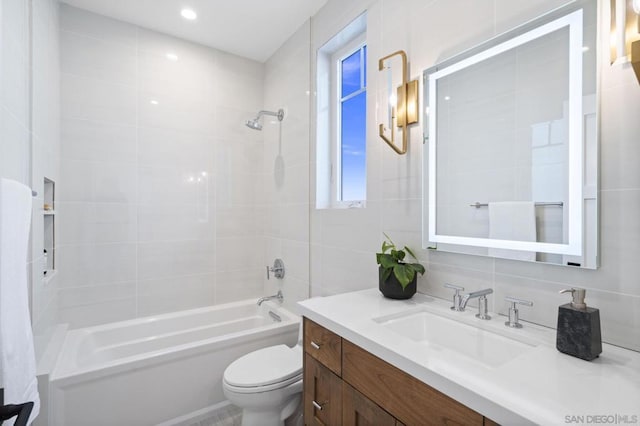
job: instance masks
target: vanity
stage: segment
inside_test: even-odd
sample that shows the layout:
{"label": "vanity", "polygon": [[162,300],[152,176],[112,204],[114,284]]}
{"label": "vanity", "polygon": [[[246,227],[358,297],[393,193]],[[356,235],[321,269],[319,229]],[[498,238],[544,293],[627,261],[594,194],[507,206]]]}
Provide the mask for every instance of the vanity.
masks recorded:
{"label": "vanity", "polygon": [[601,356],[591,363],[558,352],[555,348],[555,330],[526,323],[522,329],[504,327],[506,317],[491,313],[492,319],[485,321],[475,318],[474,310],[451,312],[449,302],[418,294],[408,301],[387,300],[375,289],[310,299],[298,304],[304,319],[304,402],[305,425],[347,425],[362,424],[389,425],[456,424],[464,425],[521,424],[583,424],[616,420],[620,424],[640,422],[640,353],[605,344]]}

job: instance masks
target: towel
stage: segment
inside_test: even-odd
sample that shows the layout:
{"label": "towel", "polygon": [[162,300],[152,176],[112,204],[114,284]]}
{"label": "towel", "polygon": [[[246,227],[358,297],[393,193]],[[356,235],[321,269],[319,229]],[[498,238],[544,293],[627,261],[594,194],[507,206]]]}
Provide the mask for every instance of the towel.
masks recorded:
{"label": "towel", "polygon": [[[34,401],[34,407],[29,420],[33,422],[39,411],[39,397],[37,389],[36,367],[33,338],[29,310],[27,279],[27,258],[32,206],[32,194],[29,188],[18,182],[0,178],[0,387],[4,388],[5,404],[18,404],[30,401]],[[6,423],[13,425],[14,418]]]}
{"label": "towel", "polygon": [[[488,207],[489,213],[489,238],[496,239],[522,241],[537,241],[536,232],[535,206],[533,202],[524,201],[522,202],[490,202]],[[531,261],[536,261],[536,253],[527,251],[491,248],[487,251],[490,256],[511,259]]]}

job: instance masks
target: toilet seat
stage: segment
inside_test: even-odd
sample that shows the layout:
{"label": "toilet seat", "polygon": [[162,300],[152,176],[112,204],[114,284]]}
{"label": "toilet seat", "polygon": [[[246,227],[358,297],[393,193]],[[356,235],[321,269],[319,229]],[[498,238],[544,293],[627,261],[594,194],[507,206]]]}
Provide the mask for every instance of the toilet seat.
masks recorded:
{"label": "toilet seat", "polygon": [[253,393],[264,392],[285,387],[302,379],[302,349],[298,346],[291,348],[285,345],[277,345],[258,350],[242,356],[228,366],[223,375],[224,384],[229,390],[239,393]]}

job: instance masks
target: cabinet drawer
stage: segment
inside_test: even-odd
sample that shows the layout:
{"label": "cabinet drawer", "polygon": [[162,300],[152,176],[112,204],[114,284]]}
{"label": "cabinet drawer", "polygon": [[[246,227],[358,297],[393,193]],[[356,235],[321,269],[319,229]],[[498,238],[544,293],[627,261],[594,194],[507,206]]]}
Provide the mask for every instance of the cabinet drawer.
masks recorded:
{"label": "cabinet drawer", "polygon": [[304,393],[303,397],[304,407],[304,423],[308,426],[337,426],[341,425],[342,415],[342,380],[328,369],[314,359],[309,354],[305,354],[304,379],[303,378]]}
{"label": "cabinet drawer", "polygon": [[483,425],[483,417],[478,413],[439,392],[413,377],[351,343],[343,339],[342,349],[343,353],[342,379],[403,423],[409,426],[414,425]]}
{"label": "cabinet drawer", "polygon": [[396,419],[377,405],[363,395],[347,383],[343,382],[342,389],[343,404],[342,423],[343,426],[396,426],[399,424]]}
{"label": "cabinet drawer", "polygon": [[307,353],[338,375],[341,375],[341,366],[342,338],[336,334],[315,323],[305,317],[304,322],[304,348]]}

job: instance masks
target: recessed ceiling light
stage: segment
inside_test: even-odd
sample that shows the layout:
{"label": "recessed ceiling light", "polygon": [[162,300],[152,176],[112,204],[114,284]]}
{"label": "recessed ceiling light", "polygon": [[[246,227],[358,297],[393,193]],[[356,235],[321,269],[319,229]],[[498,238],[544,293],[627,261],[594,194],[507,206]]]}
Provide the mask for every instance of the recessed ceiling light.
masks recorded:
{"label": "recessed ceiling light", "polygon": [[197,18],[197,14],[194,10],[187,8],[185,8],[181,10],[181,16],[186,19],[189,20],[194,20]]}
{"label": "recessed ceiling light", "polygon": [[160,103],[157,100],[153,99],[154,100],[150,100],[150,104],[154,105],[158,105]]}
{"label": "recessed ceiling light", "polygon": [[172,61],[176,61],[178,60],[178,56],[176,54],[172,53],[167,53],[166,56],[166,58]]}

